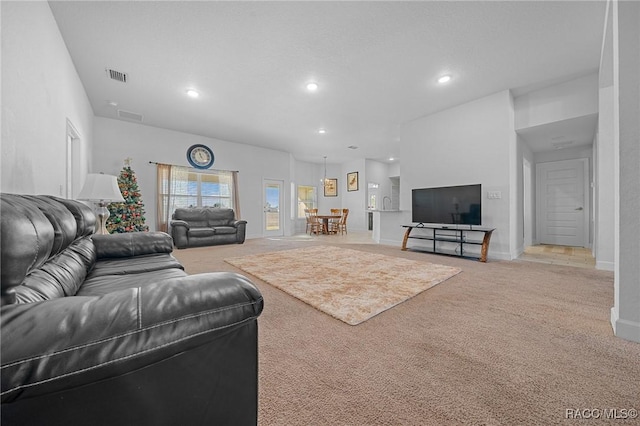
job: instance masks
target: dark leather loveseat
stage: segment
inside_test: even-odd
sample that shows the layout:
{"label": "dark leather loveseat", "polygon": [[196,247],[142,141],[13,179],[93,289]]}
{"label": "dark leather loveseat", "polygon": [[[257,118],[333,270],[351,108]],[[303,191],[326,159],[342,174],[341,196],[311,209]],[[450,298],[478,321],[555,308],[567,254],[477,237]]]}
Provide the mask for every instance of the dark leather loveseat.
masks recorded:
{"label": "dark leather loveseat", "polygon": [[225,244],[244,243],[247,222],[243,220],[236,220],[234,210],[226,208],[195,207],[193,208],[180,208],[176,209],[170,222],[171,232],[175,246],[180,249],[184,248]]}
{"label": "dark leather loveseat", "polygon": [[44,196],[1,194],[1,201],[1,391],[1,425],[256,425],[257,418],[257,319],[263,308],[263,299],[256,287],[244,276],[225,272],[187,275],[182,266],[172,255],[173,244],[170,235],[157,232],[92,236],[96,217],[90,208],[79,202]]}

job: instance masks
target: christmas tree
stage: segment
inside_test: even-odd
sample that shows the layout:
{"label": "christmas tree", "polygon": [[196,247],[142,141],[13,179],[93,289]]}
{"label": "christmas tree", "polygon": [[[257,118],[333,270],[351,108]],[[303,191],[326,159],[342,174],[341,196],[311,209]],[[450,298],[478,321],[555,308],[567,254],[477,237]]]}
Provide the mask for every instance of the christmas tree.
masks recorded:
{"label": "christmas tree", "polygon": [[124,166],[117,180],[119,188],[125,201],[124,203],[111,203],[108,207],[110,214],[106,224],[107,229],[109,233],[122,233],[129,232],[148,231],[148,226],[145,224],[144,207],[138,187],[136,177],[134,172],[131,168],[131,159],[127,158],[124,162]]}

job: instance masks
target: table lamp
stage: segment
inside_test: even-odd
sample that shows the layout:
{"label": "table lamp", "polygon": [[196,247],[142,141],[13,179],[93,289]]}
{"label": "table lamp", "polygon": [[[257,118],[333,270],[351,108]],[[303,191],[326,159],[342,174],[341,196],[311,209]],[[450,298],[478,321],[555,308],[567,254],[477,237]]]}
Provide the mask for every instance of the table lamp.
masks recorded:
{"label": "table lamp", "polygon": [[113,202],[125,202],[119,189],[116,176],[103,174],[88,174],[83,187],[78,196],[79,200],[91,201],[98,205],[96,209],[96,213],[98,220],[96,234],[108,234],[106,227],[106,222],[110,215],[107,205]]}

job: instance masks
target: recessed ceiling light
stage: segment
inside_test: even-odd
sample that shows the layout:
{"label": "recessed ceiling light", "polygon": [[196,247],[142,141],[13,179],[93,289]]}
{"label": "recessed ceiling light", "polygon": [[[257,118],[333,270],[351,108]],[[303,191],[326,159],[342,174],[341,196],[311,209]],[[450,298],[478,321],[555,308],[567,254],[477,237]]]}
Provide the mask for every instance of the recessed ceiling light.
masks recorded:
{"label": "recessed ceiling light", "polygon": [[394,157],[390,157],[389,160],[390,161],[394,161]]}
{"label": "recessed ceiling light", "polygon": [[326,130],[321,128],[321,129],[318,130],[318,133],[321,134],[325,134],[326,132]]}
{"label": "recessed ceiling light", "polygon": [[118,105],[118,103],[114,101],[106,101],[109,106],[113,107],[117,107]]}
{"label": "recessed ceiling light", "polygon": [[195,90],[191,89],[188,89],[186,92],[186,94],[190,97],[195,98],[199,97],[199,93]]}
{"label": "recessed ceiling light", "polygon": [[451,79],[452,78],[451,75],[444,75],[440,77],[439,76],[438,81],[437,79],[438,83],[443,84],[449,82]]}
{"label": "recessed ceiling light", "polygon": [[318,88],[319,87],[317,83],[315,82],[308,82],[306,86],[307,90],[312,91],[316,91]]}

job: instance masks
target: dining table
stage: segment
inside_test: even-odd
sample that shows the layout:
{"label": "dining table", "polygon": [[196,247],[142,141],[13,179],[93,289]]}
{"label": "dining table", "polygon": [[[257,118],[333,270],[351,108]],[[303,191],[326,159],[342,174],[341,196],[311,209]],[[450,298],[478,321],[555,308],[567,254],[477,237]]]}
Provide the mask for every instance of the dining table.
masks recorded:
{"label": "dining table", "polygon": [[317,215],[317,218],[322,220],[323,227],[323,234],[329,234],[329,220],[332,219],[339,219],[343,216],[339,214],[338,215],[334,214],[322,215],[318,214],[320,215]]}

